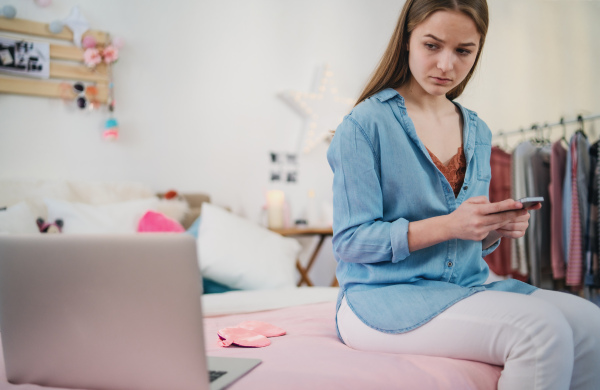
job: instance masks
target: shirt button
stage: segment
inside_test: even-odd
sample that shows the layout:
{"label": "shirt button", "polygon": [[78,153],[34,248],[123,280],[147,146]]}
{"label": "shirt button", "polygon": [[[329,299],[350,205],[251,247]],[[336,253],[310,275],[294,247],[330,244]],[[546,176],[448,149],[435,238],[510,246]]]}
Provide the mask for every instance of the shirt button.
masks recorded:
{"label": "shirt button", "polygon": [[464,186],[464,189],[465,191],[468,190],[468,186]]}
{"label": "shirt button", "polygon": [[452,267],[453,265],[454,264],[450,261],[448,261],[447,265],[448,267]]}

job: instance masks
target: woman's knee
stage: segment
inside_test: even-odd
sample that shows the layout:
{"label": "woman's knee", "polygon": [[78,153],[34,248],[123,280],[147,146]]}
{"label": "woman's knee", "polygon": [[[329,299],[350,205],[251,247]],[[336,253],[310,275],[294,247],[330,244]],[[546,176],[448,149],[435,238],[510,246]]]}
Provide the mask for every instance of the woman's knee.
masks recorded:
{"label": "woman's knee", "polygon": [[526,348],[534,348],[536,352],[535,354],[537,358],[548,356],[548,354],[559,353],[566,358],[572,357],[574,344],[573,333],[573,329],[564,315],[559,309],[552,305],[545,302],[538,302],[527,315],[526,326],[517,327],[523,332],[522,336],[525,341]]}
{"label": "woman's knee", "polygon": [[600,308],[591,302],[580,297],[571,294],[555,291],[542,290],[534,292],[533,296],[540,298],[554,306],[561,311],[572,329],[575,346],[583,344],[589,345],[593,344],[598,349],[600,349]]}

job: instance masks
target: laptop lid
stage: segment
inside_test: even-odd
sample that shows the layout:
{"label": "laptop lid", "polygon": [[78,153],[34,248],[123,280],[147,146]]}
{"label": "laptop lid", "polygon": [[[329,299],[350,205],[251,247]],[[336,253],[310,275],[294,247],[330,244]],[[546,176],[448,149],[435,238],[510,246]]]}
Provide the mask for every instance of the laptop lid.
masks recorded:
{"label": "laptop lid", "polygon": [[135,234],[129,235],[64,235],[0,236],[0,326],[8,381],[15,383],[33,383],[47,386],[94,389],[143,389],[147,390],[182,389],[206,390],[209,386],[201,308],[201,290],[195,240],[187,234]]}

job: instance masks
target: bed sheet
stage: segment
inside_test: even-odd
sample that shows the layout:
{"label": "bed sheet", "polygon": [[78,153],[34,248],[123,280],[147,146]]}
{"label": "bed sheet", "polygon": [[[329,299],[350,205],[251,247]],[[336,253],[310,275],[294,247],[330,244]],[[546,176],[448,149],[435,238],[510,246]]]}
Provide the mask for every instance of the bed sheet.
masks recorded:
{"label": "bed sheet", "polygon": [[[325,389],[329,390],[342,389],[408,389],[432,390],[436,389],[487,390],[496,389],[502,367],[471,361],[446,358],[356,351],[344,345],[337,337],[334,320],[335,302],[324,302],[255,313],[238,314],[204,319],[208,355],[219,356],[260,358],[264,362],[232,385],[230,390],[269,389]],[[221,347],[217,344],[217,330],[249,320],[266,321],[288,331],[284,336],[271,338],[271,345],[263,348]]]}
{"label": "bed sheet", "polygon": [[[205,315],[204,326],[207,354],[213,356],[248,357],[261,359],[262,363],[228,388],[232,390],[305,389],[410,389],[431,390],[435,389],[488,390],[496,389],[502,367],[477,362],[446,358],[354,351],[338,340],[334,323],[336,289],[329,288],[313,289],[295,289],[297,290],[228,293],[202,297]],[[271,345],[263,348],[222,347],[217,344],[217,330],[251,320],[265,321],[285,329],[287,334],[280,337],[271,338]],[[14,385],[7,383],[2,354],[0,354],[0,390],[60,390],[36,385]]]}

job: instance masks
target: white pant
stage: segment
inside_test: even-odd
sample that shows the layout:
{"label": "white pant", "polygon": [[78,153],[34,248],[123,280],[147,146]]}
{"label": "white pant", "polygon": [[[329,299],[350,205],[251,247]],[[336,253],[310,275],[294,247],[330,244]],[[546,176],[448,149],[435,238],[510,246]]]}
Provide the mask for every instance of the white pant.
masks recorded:
{"label": "white pant", "polygon": [[337,321],[340,334],[346,345],[357,350],[437,356],[471,360],[504,366],[497,389],[522,390],[561,389],[594,390],[600,389],[600,308],[586,300],[570,294],[540,289],[529,295],[505,292],[489,291],[477,293],[455,304],[427,323],[414,330],[399,334],[390,334],[377,331],[363,324],[349,307],[344,297],[337,315]]}

